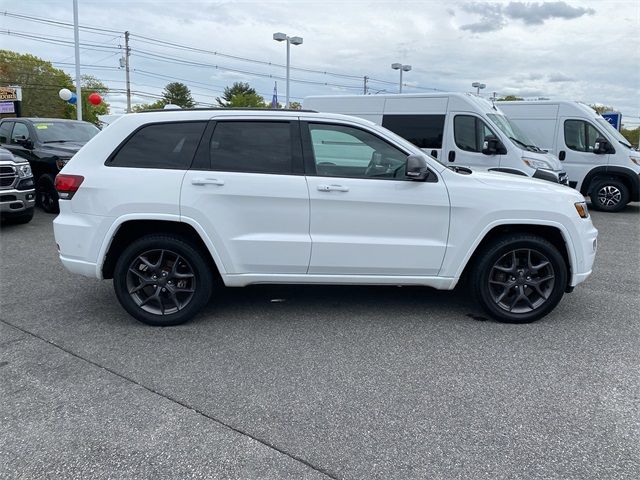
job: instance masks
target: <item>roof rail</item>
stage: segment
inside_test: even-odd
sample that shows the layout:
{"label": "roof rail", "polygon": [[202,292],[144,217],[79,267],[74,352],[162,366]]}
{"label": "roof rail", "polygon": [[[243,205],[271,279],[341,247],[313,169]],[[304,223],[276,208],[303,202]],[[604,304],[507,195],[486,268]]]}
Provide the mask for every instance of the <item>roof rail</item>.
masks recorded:
{"label": "roof rail", "polygon": [[164,112],[171,112],[173,113],[183,111],[252,111],[275,112],[295,112],[318,113],[318,111],[309,109],[273,109],[253,107],[198,107],[200,108],[178,109],[155,109],[143,110],[135,113]]}

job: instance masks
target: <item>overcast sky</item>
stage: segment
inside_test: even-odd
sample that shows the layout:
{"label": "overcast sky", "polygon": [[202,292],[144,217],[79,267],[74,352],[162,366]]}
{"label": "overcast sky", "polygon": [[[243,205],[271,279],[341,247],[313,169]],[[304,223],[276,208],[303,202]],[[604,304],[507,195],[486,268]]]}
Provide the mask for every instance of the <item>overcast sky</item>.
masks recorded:
{"label": "overcast sky", "polygon": [[[322,84],[291,82],[291,96],[294,101],[313,94],[362,93],[364,76],[396,83],[399,75],[389,67],[396,61],[414,66],[405,76],[405,93],[419,93],[431,88],[449,91],[472,91],[471,82],[479,81],[487,85],[482,95],[515,95],[531,98],[541,97],[565,98],[614,106],[623,112],[623,122],[630,126],[640,125],[640,50],[637,43],[640,30],[640,1],[556,1],[552,2],[386,1],[253,1],[79,0],[80,24],[139,35],[245,58],[283,65],[286,45],[272,41],[272,34],[279,31],[304,37],[304,45],[291,47],[292,66],[359,77],[351,78],[313,72],[292,71],[292,78]],[[213,103],[223,87],[237,81],[247,81],[270,101],[275,79],[255,74],[283,76],[285,68],[157,45],[135,36],[131,40],[132,91],[144,93],[133,96],[134,103],[154,101],[144,94],[159,94],[165,84],[175,78],[187,84],[198,102]],[[54,45],[41,40],[73,40],[73,30],[0,15],[0,48],[29,53],[57,63],[73,76],[73,49],[69,44]],[[117,33],[81,31],[81,43],[89,44],[81,52],[82,72],[93,74],[113,89],[124,89],[124,71],[93,66],[117,67],[123,36]],[[72,23],[72,0],[0,0],[0,11]],[[397,92],[397,85],[370,81],[370,92]],[[124,94],[114,93],[107,97],[115,113],[123,112]],[[7,31],[37,35],[39,40],[7,35]],[[279,100],[284,101],[284,80],[277,79]],[[206,65],[180,65],[180,59]]]}

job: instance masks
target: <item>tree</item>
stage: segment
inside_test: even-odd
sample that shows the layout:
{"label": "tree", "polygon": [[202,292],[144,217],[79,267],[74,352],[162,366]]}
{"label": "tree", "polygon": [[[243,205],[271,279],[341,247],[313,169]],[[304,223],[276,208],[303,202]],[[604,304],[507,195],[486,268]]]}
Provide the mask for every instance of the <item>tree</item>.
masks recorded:
{"label": "tree", "polygon": [[523,101],[524,99],[520,97],[518,97],[514,95],[506,95],[508,96],[501,97],[496,99],[496,101]]}
{"label": "tree", "polygon": [[[98,115],[109,114],[109,104],[105,102],[104,97],[108,92],[108,88],[99,80],[95,77],[91,75],[82,75],[81,81],[82,87],[81,96],[82,94],[82,117],[84,121],[90,122],[96,125],[99,125]],[[98,105],[93,105],[89,103],[88,98],[95,91],[103,97],[103,101]],[[76,118],[75,112],[71,116],[66,118]],[[75,111],[75,107],[72,109]]]}
{"label": "tree", "polygon": [[166,104],[164,100],[160,99],[155,102],[151,103],[145,103],[133,106],[132,109],[135,112],[139,112],[147,110],[155,110],[164,108]]}
{"label": "tree", "polygon": [[193,108],[196,104],[189,89],[185,84],[178,82],[172,82],[166,85],[162,94],[164,105],[169,104],[177,105],[182,108]]}
{"label": "tree", "polygon": [[289,108],[291,109],[298,110],[302,109],[302,105],[298,102],[295,101],[291,102],[290,103]]}
{"label": "tree", "polygon": [[593,109],[597,112],[597,113],[601,115],[602,113],[615,111],[616,110],[612,107],[604,105],[598,105],[594,104],[592,105],[588,105]]}
{"label": "tree", "polygon": [[638,147],[640,139],[640,127],[633,129],[629,129],[622,127],[621,129],[621,133],[629,142],[633,147]]}
{"label": "tree", "polygon": [[75,114],[75,107],[65,102],[58,97],[58,91],[63,88],[74,89],[71,77],[62,70],[53,67],[51,63],[30,54],[22,54],[6,50],[0,50],[0,84],[5,86],[12,85],[22,86],[22,99],[21,112],[22,116],[62,118],[72,118]]}
{"label": "tree", "polygon": [[247,83],[241,82],[236,82],[230,87],[225,87],[224,91],[221,97],[217,97],[216,100],[219,106],[224,107],[230,107],[234,108],[241,107],[249,107],[266,108],[269,106],[260,95],[257,94],[256,90]]}

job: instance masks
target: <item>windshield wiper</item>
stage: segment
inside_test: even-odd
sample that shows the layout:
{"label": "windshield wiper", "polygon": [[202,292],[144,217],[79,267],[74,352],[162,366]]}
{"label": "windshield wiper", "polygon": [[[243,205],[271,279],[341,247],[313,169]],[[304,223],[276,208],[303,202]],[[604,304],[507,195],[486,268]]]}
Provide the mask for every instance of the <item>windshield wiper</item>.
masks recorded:
{"label": "windshield wiper", "polygon": [[44,141],[43,143],[47,144],[48,143],[63,143],[72,142],[75,140],[52,140],[48,141]]}

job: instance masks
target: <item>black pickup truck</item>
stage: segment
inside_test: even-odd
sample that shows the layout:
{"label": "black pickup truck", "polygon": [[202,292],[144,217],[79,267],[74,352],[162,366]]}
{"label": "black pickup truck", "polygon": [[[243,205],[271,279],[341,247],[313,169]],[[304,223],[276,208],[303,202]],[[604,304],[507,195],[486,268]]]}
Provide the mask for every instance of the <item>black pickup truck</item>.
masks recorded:
{"label": "black pickup truck", "polygon": [[5,118],[0,121],[0,146],[9,150],[17,157],[23,158],[29,161],[33,173],[36,186],[36,197],[37,203],[45,212],[54,213],[59,212],[58,201],[58,196],[54,186],[55,177],[73,155],[87,142],[99,132],[98,128],[88,122],[60,119],[32,118]]}

